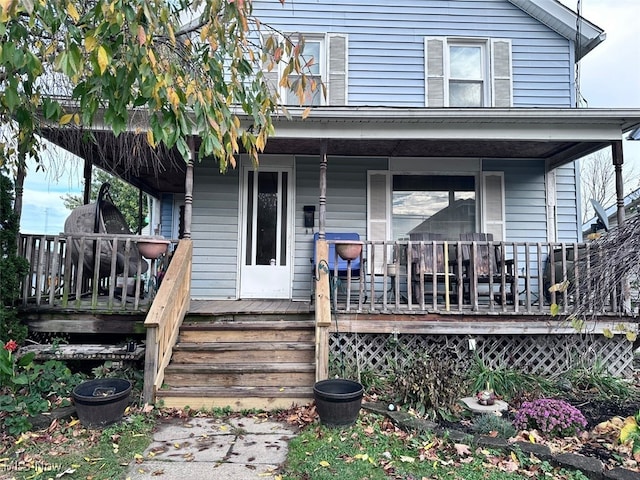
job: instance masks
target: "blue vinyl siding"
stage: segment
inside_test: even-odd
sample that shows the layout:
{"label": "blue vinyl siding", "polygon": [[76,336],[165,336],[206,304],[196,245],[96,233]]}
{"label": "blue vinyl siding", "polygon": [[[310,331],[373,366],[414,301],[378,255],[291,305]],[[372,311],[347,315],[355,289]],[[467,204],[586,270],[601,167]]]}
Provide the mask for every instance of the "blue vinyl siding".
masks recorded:
{"label": "blue vinyl siding", "polygon": [[423,107],[425,103],[424,52],[424,36],[451,36],[510,39],[512,43],[513,89],[513,105],[517,107],[568,107],[572,105],[572,83],[573,75],[571,43],[505,0],[470,0],[466,1],[414,0],[397,3],[385,1],[298,0],[281,4],[270,0],[256,0],[254,4],[254,11],[262,22],[286,32],[294,25],[301,33],[339,33],[348,35],[348,103],[353,106],[374,105]]}
{"label": "blue vinyl siding", "polygon": [[[174,222],[173,202],[174,194],[162,194],[161,198],[160,217],[161,229],[160,234],[166,238],[173,238],[174,236],[172,231]],[[179,214],[175,211],[175,215]]]}
{"label": "blue vinyl siding", "polygon": [[532,160],[507,161],[493,160],[484,160],[483,165],[483,171],[504,171],[506,237],[506,241],[529,242],[539,241],[543,242],[547,241],[546,216],[545,171],[544,161]]}
{"label": "blue vinyl siding", "polygon": [[238,259],[238,170],[231,170],[225,175],[220,174],[212,162],[204,162],[195,166],[194,177],[192,236],[194,246],[191,290],[192,298],[203,298],[236,299],[236,294]]}
{"label": "blue vinyl siding", "polygon": [[557,222],[557,239],[561,242],[567,242],[578,241],[581,237],[581,224],[579,216],[578,194],[576,184],[576,174],[577,162],[575,162],[561,167],[556,170]]}

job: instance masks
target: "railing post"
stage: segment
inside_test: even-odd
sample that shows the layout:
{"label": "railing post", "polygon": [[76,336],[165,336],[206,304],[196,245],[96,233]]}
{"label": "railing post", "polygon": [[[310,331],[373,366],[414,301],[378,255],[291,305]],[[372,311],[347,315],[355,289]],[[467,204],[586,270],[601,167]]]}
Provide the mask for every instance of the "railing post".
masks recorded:
{"label": "railing post", "polygon": [[153,403],[155,396],[154,386],[155,382],[155,378],[158,366],[158,325],[153,326],[148,326],[146,330],[145,359],[143,397],[143,401],[148,404]]}
{"label": "railing post", "polygon": [[316,343],[316,381],[322,380],[328,378],[329,344],[329,328],[331,324],[331,312],[328,261],[328,256],[329,248],[327,242],[323,237],[316,242],[316,257],[317,263],[314,267],[315,299]]}

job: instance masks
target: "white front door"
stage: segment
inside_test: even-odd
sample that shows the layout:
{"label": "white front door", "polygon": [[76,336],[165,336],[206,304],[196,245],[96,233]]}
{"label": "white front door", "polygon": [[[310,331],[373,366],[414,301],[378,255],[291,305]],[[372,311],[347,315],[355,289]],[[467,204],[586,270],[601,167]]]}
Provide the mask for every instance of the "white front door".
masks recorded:
{"label": "white front door", "polygon": [[291,286],[291,242],[292,216],[291,193],[292,169],[279,167],[275,168],[261,167],[257,170],[248,167],[243,170],[243,201],[240,285],[240,298],[290,298]]}

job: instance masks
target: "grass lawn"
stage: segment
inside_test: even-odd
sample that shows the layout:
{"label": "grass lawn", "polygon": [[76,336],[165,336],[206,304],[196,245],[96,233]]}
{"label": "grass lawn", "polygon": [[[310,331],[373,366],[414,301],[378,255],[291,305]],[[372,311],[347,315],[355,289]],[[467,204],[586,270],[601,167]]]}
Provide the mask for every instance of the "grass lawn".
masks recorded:
{"label": "grass lawn", "polygon": [[513,454],[471,447],[470,444],[455,443],[447,439],[430,434],[413,434],[400,430],[384,417],[362,411],[356,425],[346,428],[329,428],[313,423],[304,428],[300,435],[290,442],[288,458],[282,474],[282,480],[365,479],[369,480],[408,479],[480,479],[509,480],[539,478],[582,480],[588,478],[580,472],[560,470],[532,456]]}
{"label": "grass lawn", "polygon": [[75,419],[68,421],[54,421],[47,430],[27,432],[17,438],[5,437],[0,445],[0,478],[21,480],[58,478],[70,479],[111,480],[123,477],[129,464],[142,454],[151,441],[151,431],[155,422],[154,414],[133,413],[129,412],[120,423],[101,429],[86,429]]}

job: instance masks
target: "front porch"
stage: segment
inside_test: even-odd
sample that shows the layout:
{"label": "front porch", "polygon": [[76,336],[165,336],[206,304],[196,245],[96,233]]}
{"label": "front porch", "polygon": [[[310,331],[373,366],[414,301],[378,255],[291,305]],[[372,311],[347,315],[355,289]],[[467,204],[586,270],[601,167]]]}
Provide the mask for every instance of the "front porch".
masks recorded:
{"label": "front porch", "polygon": [[[431,313],[465,322],[485,316],[494,320],[507,315],[511,318],[543,317],[548,321],[554,316],[572,314],[578,301],[594,317],[633,316],[636,302],[622,285],[600,285],[594,265],[599,254],[599,243],[496,242],[487,240],[366,241],[357,243],[361,248],[356,259],[342,260],[334,246],[350,242],[328,239],[329,259],[310,268],[309,297],[312,303],[308,311],[314,308],[312,295],[320,275],[326,273],[330,276],[331,310],[338,314],[375,314],[416,317],[429,322]],[[139,262],[135,273],[129,275],[116,261],[121,249],[130,257],[141,237],[131,235],[85,234],[81,236],[65,235],[21,235],[20,253],[30,262],[30,271],[22,281],[20,305],[23,312],[35,313],[69,311],[117,315],[128,314],[145,314],[149,309],[168,266],[171,253],[150,261],[150,271],[144,272]],[[109,259],[94,258],[95,268],[88,270],[86,262],[71,255],[74,243],[87,246],[81,252],[107,248]],[[251,310],[252,300],[239,304]]]}
{"label": "front porch", "polygon": [[[90,288],[86,296],[78,295],[80,274],[67,255],[70,237],[22,236],[22,252],[31,262],[31,272],[23,281],[21,311],[27,321],[41,331],[81,333],[145,332],[145,400],[152,402],[159,398],[172,405],[187,404],[210,408],[235,399],[236,408],[274,408],[311,398],[312,378],[325,378],[338,361],[354,376],[371,369],[379,370],[402,359],[404,352],[448,349],[460,359],[477,353],[491,366],[511,365],[538,373],[554,373],[582,357],[604,362],[611,373],[626,376],[632,367],[633,346],[623,334],[637,329],[626,299],[614,293],[602,308],[579,326],[566,318],[577,300],[595,298],[589,263],[583,264],[594,245],[472,241],[362,242],[360,275],[356,276],[350,259],[343,273],[334,251],[333,272],[326,267],[314,270],[313,283],[323,275],[330,277],[331,292],[329,316],[320,318],[316,302],[281,300],[191,300],[189,290],[192,255],[192,241],[179,241],[157,291],[149,291],[149,278],[135,277],[130,289],[117,289],[119,274],[113,269],[99,281],[90,278],[83,288],[97,284],[99,291]],[[487,274],[480,259],[483,253],[500,249],[502,254]],[[572,278],[571,287],[549,292],[547,287],[561,282]],[[100,240],[116,247],[121,238],[104,238]],[[614,339],[604,338],[604,332],[613,332]]]}

